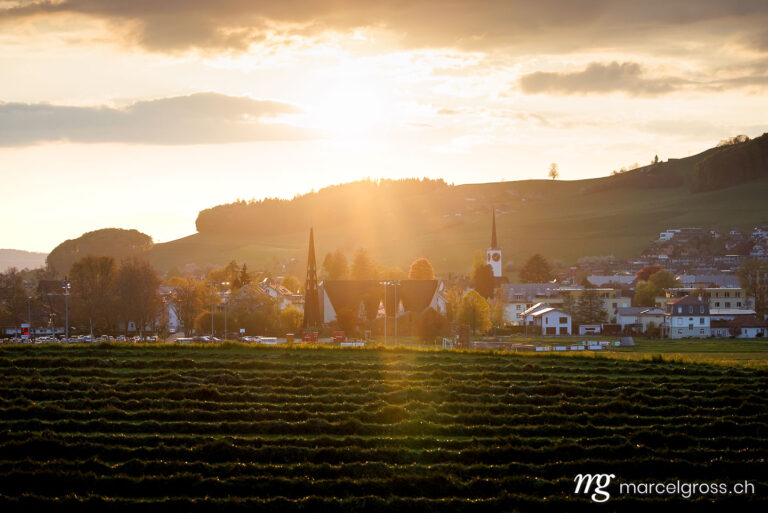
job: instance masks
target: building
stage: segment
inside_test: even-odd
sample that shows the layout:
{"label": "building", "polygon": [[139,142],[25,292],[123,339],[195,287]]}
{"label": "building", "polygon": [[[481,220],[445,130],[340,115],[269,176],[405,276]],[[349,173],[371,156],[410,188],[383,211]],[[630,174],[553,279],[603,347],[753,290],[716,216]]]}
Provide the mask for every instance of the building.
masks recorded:
{"label": "building", "polygon": [[764,320],[760,320],[757,316],[739,316],[729,320],[723,319],[711,320],[711,326],[712,336],[718,338],[739,338],[746,339],[763,338],[768,336],[768,321]]}
{"label": "building", "polygon": [[657,306],[662,307],[671,300],[682,298],[695,292],[701,294],[703,300],[707,301],[710,309],[743,309],[750,310],[754,308],[754,297],[748,296],[742,287],[708,287],[704,288],[684,287],[667,289],[665,296],[656,298]]}
{"label": "building", "polygon": [[646,333],[652,327],[660,327],[664,324],[665,318],[665,313],[663,309],[656,307],[621,307],[617,309],[616,323],[620,325],[622,333]]}
{"label": "building", "polygon": [[572,320],[571,316],[560,308],[544,303],[537,303],[522,314],[526,328],[526,333],[530,334],[553,335],[572,335]]}
{"label": "building", "polygon": [[552,283],[514,283],[514,284],[502,284],[502,296],[504,299],[504,322],[515,325],[524,325],[522,314],[531,307],[538,303],[544,302],[562,304],[562,298],[554,291],[560,286]]}
{"label": "building", "polygon": [[419,314],[431,307],[440,313],[444,313],[445,301],[439,288],[438,280],[402,280],[383,284],[376,280],[326,280],[319,284],[321,319],[324,324],[336,321],[340,312],[344,311],[351,312],[361,321],[373,321],[378,317],[383,306],[387,318],[399,317],[404,314],[410,312]]}
{"label": "building", "polygon": [[709,303],[701,298],[690,295],[675,299],[667,303],[666,316],[664,328],[665,336],[672,339],[691,338],[707,338],[711,336]]}
{"label": "building", "polygon": [[492,227],[491,244],[486,253],[486,263],[492,267],[494,279],[500,280],[503,276],[502,257],[502,252],[498,244],[497,240],[495,216],[495,208],[492,215]]}
{"label": "building", "polygon": [[[602,308],[606,315],[607,320],[614,322],[618,308],[628,307],[631,303],[631,298],[622,296],[622,291],[611,288],[593,288],[587,289],[581,286],[576,287],[562,287],[555,289],[555,293],[562,297],[569,295],[573,297],[574,301],[578,301],[581,296],[588,291],[596,293],[602,302]],[[563,304],[561,299],[560,304]]]}

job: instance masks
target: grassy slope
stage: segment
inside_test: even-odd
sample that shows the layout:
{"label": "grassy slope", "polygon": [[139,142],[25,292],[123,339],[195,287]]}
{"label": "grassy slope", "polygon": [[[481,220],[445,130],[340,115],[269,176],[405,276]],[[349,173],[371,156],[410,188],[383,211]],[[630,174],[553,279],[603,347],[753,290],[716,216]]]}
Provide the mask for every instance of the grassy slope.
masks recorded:
{"label": "grassy slope", "polygon": [[[553,183],[520,182],[466,185],[457,187],[443,198],[429,198],[434,202],[445,205],[443,212],[427,213],[400,231],[388,227],[383,223],[371,230],[324,227],[316,227],[316,241],[319,258],[326,252],[340,248],[351,254],[357,246],[367,246],[383,264],[406,267],[417,256],[428,256],[439,272],[465,272],[471,264],[473,250],[488,247],[490,234],[490,203],[500,209],[497,224],[505,261],[521,261],[536,252],[570,263],[582,256],[612,254],[619,258],[634,257],[664,229],[683,226],[749,227],[768,219],[768,181],[762,180],[716,191],[694,194],[685,187],[647,189],[617,188],[591,192],[585,181]],[[274,236],[252,237],[228,237],[199,234],[155,246],[152,261],[161,268],[193,262],[222,265],[232,259],[248,262],[251,267],[268,268],[276,259],[305,258],[307,229],[301,225],[293,232]]]}
{"label": "grassy slope", "polygon": [[[688,226],[749,227],[768,220],[768,179],[762,179],[710,192],[692,193],[697,164],[720,150],[711,149],[697,155],[635,170],[613,177],[571,181],[531,180],[512,182],[461,185],[427,195],[404,198],[401,204],[366,214],[357,206],[367,204],[369,198],[355,196],[351,202],[338,202],[338,190],[325,196],[318,208],[335,212],[334,223],[315,222],[316,246],[320,260],[326,252],[341,249],[350,254],[358,247],[367,247],[383,265],[406,267],[418,256],[428,256],[438,272],[466,272],[471,265],[474,250],[487,248],[490,241],[490,208],[498,209],[497,224],[505,262],[519,262],[538,252],[570,264],[582,256],[614,254],[618,258],[636,257],[663,229]],[[251,268],[274,268],[277,261],[297,258],[302,263],[306,257],[307,225],[297,225],[294,230],[276,235],[248,236],[227,236],[200,233],[156,246],[151,254],[155,265],[162,268],[189,263],[222,265],[233,259],[247,262]],[[310,210],[298,217],[309,219],[328,218]],[[421,214],[405,217],[401,212],[414,208]]]}

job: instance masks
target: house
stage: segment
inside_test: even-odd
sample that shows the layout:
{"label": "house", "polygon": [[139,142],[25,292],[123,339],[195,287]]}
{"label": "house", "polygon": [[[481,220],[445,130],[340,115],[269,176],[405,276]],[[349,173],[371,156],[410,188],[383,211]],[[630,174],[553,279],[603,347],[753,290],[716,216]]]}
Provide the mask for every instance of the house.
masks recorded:
{"label": "house", "polygon": [[751,316],[739,316],[729,320],[722,319],[712,320],[711,325],[712,336],[718,338],[739,338],[746,339],[763,338],[768,336],[768,321],[759,319],[756,315]]}
{"label": "house", "polygon": [[513,283],[513,284],[502,284],[502,296],[504,299],[504,311],[503,316],[505,323],[516,325],[524,325],[522,314],[531,307],[540,302],[544,302],[562,304],[562,299],[554,292],[559,285],[551,283]]}
{"label": "house", "polygon": [[532,326],[533,332],[537,332],[543,335],[572,335],[572,320],[571,316],[559,308],[540,303],[524,312],[524,317],[526,326]]}
{"label": "house", "polygon": [[620,325],[622,332],[646,333],[651,326],[658,327],[664,325],[665,313],[663,309],[656,307],[622,307],[617,309],[617,314],[616,323]]}
{"label": "house", "polygon": [[581,296],[588,290],[595,293],[600,299],[602,303],[602,308],[606,315],[607,319],[612,321],[615,319],[617,308],[630,306],[631,298],[622,296],[622,291],[611,288],[595,288],[587,289],[580,286],[578,287],[563,287],[554,289],[555,293],[561,296],[569,295],[573,297],[574,301],[578,301]]}
{"label": "house", "polygon": [[635,275],[590,275],[586,278],[591,284],[597,287],[602,287],[609,285],[630,286],[636,281]]}
{"label": "house", "polygon": [[381,310],[386,309],[389,318],[399,317],[409,312],[419,314],[431,307],[442,314],[445,310],[445,300],[438,288],[438,280],[400,280],[397,285],[391,284],[385,285],[377,280],[326,280],[320,283],[319,292],[320,296],[321,316],[323,323],[330,323],[336,321],[339,312],[346,311],[354,313],[360,321],[373,321],[378,318]]}
{"label": "house", "polygon": [[768,239],[768,226],[758,226],[760,227],[755,227],[751,234],[751,238],[755,240],[764,240]]}
{"label": "house", "polygon": [[768,247],[764,244],[755,244],[750,251],[750,256],[753,258],[768,259]]}
{"label": "house", "polygon": [[661,306],[674,299],[684,297],[696,291],[702,294],[702,299],[709,302],[709,309],[719,309],[723,308],[728,309],[752,309],[754,306],[754,297],[748,296],[745,290],[740,287],[737,286],[733,287],[708,287],[704,288],[684,287],[671,288],[667,290],[665,298],[657,298],[657,306]]}
{"label": "house", "polygon": [[680,233],[680,229],[670,229],[659,233],[661,234],[658,236],[660,237],[656,240],[659,242],[665,242],[670,240],[674,238],[677,233]]}
{"label": "house", "polygon": [[687,296],[673,300],[667,303],[667,309],[664,330],[666,336],[671,339],[692,338],[707,338],[711,336],[709,303],[700,297],[696,297],[688,294]]}

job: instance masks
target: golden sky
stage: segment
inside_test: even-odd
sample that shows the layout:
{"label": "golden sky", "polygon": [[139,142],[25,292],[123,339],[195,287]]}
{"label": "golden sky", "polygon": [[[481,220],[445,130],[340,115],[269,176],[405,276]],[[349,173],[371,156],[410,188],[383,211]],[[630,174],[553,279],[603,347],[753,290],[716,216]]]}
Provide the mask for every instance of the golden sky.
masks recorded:
{"label": "golden sky", "polygon": [[102,227],[137,228],[162,242],[193,233],[198,210],[239,198],[288,197],[327,185],[369,177],[440,177],[456,183],[545,178],[551,162],[559,163],[562,179],[597,177],[630,164],[695,154],[734,134],[761,135],[768,128],[768,1],[727,2],[720,0],[535,0],[408,0],[286,0],[275,2],[236,0],[94,0],[0,1],[0,170],[4,191],[0,246],[47,252],[62,241]]}

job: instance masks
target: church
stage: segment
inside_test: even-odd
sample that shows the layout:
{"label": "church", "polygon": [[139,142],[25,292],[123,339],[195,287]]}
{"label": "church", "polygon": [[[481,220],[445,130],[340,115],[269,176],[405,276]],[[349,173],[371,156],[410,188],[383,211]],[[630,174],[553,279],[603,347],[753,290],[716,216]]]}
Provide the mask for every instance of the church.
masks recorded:
{"label": "church", "polygon": [[504,274],[503,270],[502,251],[498,244],[496,222],[495,209],[493,209],[492,216],[492,225],[491,244],[486,253],[486,264],[491,266],[493,273],[495,285],[497,287],[504,283],[508,283],[508,279]]}

